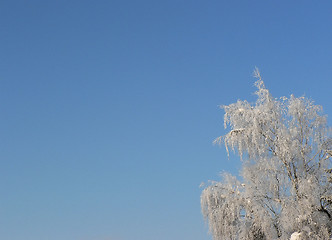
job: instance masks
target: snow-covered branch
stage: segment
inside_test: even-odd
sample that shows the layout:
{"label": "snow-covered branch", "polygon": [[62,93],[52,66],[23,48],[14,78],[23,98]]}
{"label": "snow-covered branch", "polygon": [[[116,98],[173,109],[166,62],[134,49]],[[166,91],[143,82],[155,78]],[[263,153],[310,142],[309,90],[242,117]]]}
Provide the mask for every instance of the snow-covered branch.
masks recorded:
{"label": "snow-covered branch", "polygon": [[215,240],[224,239],[297,239],[303,238],[316,239],[330,239],[332,235],[332,170],[331,162],[332,150],[331,129],[327,125],[326,116],[322,115],[322,107],[315,105],[313,101],[303,97],[296,98],[292,94],[289,98],[283,97],[279,99],[273,98],[269,91],[265,86],[259,71],[255,69],[254,76],[258,78],[256,83],[257,91],[257,101],[251,104],[246,101],[241,101],[222,107],[225,111],[224,124],[229,130],[227,134],[216,139],[214,143],[224,143],[227,150],[231,149],[243,159],[243,167],[241,172],[242,182],[229,175],[225,175],[223,181],[209,186],[203,191],[201,200],[203,215],[208,221],[210,230]]}

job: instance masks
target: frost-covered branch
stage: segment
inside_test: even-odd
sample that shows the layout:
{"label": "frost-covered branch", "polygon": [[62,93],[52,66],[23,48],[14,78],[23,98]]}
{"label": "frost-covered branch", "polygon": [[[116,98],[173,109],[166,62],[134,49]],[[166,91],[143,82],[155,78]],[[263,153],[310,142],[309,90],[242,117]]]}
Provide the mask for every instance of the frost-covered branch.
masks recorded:
{"label": "frost-covered branch", "polygon": [[241,173],[243,182],[239,182],[236,178],[226,174],[222,182],[214,183],[203,191],[201,200],[203,215],[208,221],[210,230],[215,240],[224,239],[290,239],[291,235],[296,232],[311,239],[329,239],[332,235],[332,168],[331,163],[332,149],[331,130],[327,125],[326,116],[322,115],[322,107],[315,105],[313,101],[303,97],[296,98],[292,94],[289,98],[283,97],[279,99],[273,98],[269,91],[265,86],[257,67],[253,75],[257,78],[256,87],[257,102],[251,104],[246,101],[241,101],[222,107],[225,111],[224,124],[229,130],[227,134],[214,140],[219,144],[224,143],[228,153],[230,149],[239,155],[244,163]]}

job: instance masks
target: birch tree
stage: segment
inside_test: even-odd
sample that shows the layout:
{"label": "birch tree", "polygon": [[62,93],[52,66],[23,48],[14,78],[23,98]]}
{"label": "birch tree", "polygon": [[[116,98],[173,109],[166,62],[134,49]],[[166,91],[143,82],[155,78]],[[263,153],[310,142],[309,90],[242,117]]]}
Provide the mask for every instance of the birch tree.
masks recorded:
{"label": "birch tree", "polygon": [[261,79],[260,72],[256,69],[254,73],[257,80],[255,84],[257,88],[257,100],[253,105],[246,101],[238,101],[227,106],[222,106],[225,112],[224,121],[225,128],[229,129],[227,134],[215,140],[219,144],[224,143],[227,150],[239,155],[242,160],[242,169],[238,178],[228,173],[224,173],[220,182],[211,182],[203,191],[201,197],[201,205],[203,216],[207,220],[210,232],[214,240],[228,239],[233,240],[246,239],[332,239],[332,173],[331,164],[332,146],[331,129],[327,125],[326,116],[322,115],[322,107],[314,104],[314,102],[304,97],[296,97],[292,95],[288,98],[273,98]]}

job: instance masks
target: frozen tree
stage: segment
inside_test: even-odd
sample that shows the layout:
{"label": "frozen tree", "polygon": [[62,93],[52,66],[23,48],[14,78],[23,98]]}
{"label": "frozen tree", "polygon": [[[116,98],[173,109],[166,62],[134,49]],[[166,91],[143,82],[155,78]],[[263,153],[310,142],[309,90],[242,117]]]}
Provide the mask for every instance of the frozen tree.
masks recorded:
{"label": "frozen tree", "polygon": [[332,171],[331,166],[332,146],[331,129],[327,125],[326,116],[322,115],[322,108],[305,97],[273,98],[270,93],[265,87],[257,68],[254,73],[257,78],[256,84],[257,90],[257,101],[253,105],[246,101],[238,101],[227,106],[222,106],[225,112],[224,119],[225,128],[229,128],[228,134],[218,138],[216,142],[225,144],[227,151],[231,150],[242,158],[242,167],[239,178],[225,173],[221,182],[211,182],[203,191],[201,197],[202,214],[208,222],[210,231],[214,240],[265,239],[331,239],[332,233]]}

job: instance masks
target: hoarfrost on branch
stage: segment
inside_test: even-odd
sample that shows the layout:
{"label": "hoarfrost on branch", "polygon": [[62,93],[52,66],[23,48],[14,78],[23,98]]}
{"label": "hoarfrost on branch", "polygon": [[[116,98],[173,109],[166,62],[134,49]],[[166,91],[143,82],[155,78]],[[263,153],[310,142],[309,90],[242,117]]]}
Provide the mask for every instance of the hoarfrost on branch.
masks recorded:
{"label": "hoarfrost on branch", "polygon": [[322,115],[322,107],[314,104],[314,102],[304,97],[273,98],[270,93],[265,87],[257,68],[254,73],[258,79],[255,84],[257,88],[257,100],[255,104],[251,104],[246,101],[238,101],[227,106],[222,106],[225,112],[224,119],[225,128],[230,127],[229,133],[215,140],[218,144],[224,142],[227,151],[232,150],[241,157],[243,165],[241,172],[242,182],[230,174],[224,174],[222,182],[213,182],[203,190],[201,197],[202,214],[208,222],[210,231],[214,240],[229,239],[233,240],[248,239],[331,239],[332,233],[332,171],[331,166],[332,146],[331,129],[327,125],[326,116]]}

